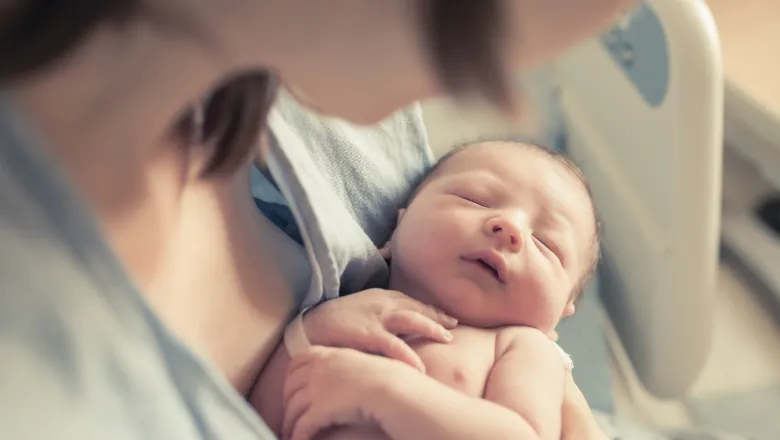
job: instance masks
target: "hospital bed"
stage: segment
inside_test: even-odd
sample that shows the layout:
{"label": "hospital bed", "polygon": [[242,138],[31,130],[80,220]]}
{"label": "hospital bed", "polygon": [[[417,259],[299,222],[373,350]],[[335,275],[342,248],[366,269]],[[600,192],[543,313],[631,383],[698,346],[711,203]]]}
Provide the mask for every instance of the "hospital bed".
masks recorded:
{"label": "hospital bed", "polygon": [[[561,343],[575,359],[575,377],[594,409],[612,411],[609,364],[606,358],[610,341],[625,353],[645,389],[659,398],[680,398],[697,378],[709,353],[714,285],[718,261],[722,162],[723,78],[720,48],[713,19],[703,0],[652,0],[642,3],[607,32],[571,50],[531,81],[533,95],[546,96],[542,108],[547,117],[547,134],[541,142],[564,151],[583,169],[591,184],[602,225],[603,256],[597,276],[574,316],[561,324]],[[449,124],[447,137],[429,127],[431,142],[465,141],[494,136],[495,132],[457,132],[457,127],[469,127],[468,121]],[[430,110],[425,123],[437,118]]]}
{"label": "hospital bed", "polygon": [[[780,128],[780,58],[774,46],[779,34],[777,24],[780,17],[780,2],[773,0],[750,0],[746,2],[735,2],[728,0],[708,0],[723,37],[725,81],[725,104],[724,137],[734,160],[727,161],[727,171],[731,162],[750,171],[750,179],[743,178],[739,169],[725,176],[727,183],[730,178],[738,182],[727,190],[742,189],[724,197],[723,228],[724,247],[758,284],[757,293],[770,293],[768,305],[780,306],[780,239],[778,221],[780,217]],[[762,63],[757,70],[756,63]]]}

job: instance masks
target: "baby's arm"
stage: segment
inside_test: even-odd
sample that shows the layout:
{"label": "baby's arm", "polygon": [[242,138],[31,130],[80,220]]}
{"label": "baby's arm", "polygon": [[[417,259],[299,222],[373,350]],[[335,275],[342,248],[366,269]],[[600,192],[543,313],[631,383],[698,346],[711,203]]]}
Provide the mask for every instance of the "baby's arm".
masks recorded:
{"label": "baby's arm", "polygon": [[558,348],[541,332],[528,328],[514,328],[502,331],[497,342],[498,356],[487,382],[484,398],[472,398],[416,372],[409,372],[404,379],[386,379],[395,382],[386,388],[387,394],[380,402],[375,414],[383,430],[393,439],[423,438],[430,439],[473,439],[477,438],[504,439],[560,439],[561,416],[565,377],[565,370]]}
{"label": "baby's arm", "polygon": [[535,329],[516,327],[502,331],[498,338],[497,345],[498,359],[491,372],[487,382],[484,398],[513,410],[522,416],[541,439],[559,439],[561,432],[562,406],[566,371],[559,350],[549,338]]}
{"label": "baby's arm", "polygon": [[[455,328],[457,321],[434,308],[411,298],[400,292],[381,289],[370,289],[320,304],[303,317],[302,330],[311,344],[315,345],[349,347],[360,351],[376,353],[418,367],[425,367],[421,359],[397,334],[412,335],[443,343],[450,343],[448,329]],[[275,433],[281,432],[283,416],[283,384],[291,358],[283,342],[277,349],[262,371],[249,396],[249,401],[260,413]]]}

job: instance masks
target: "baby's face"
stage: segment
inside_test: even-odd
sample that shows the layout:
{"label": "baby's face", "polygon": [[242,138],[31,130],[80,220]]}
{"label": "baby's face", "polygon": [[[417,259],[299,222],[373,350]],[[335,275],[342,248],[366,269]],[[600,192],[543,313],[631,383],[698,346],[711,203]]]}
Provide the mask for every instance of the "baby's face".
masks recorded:
{"label": "baby's face", "polygon": [[481,327],[516,325],[530,326],[545,331],[551,331],[563,316],[573,313],[572,291],[593,262],[595,220],[590,200],[582,183],[566,166],[536,151],[514,145],[487,144],[470,147],[449,159],[424,186],[406,211],[401,213],[398,226],[390,244],[392,259],[391,287],[437,306],[458,318],[463,324]]}

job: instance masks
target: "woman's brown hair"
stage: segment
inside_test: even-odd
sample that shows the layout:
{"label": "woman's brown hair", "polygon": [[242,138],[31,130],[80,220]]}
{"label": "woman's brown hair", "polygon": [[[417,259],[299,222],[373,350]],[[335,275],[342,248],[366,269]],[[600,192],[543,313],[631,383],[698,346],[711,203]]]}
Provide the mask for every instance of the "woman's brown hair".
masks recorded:
{"label": "woman's brown hair", "polygon": [[[144,0],[19,0],[0,5],[0,84],[11,82],[15,79],[48,67],[74,50],[85,36],[98,26],[105,24],[121,25],[149,13]],[[427,34],[431,57],[444,87],[451,93],[458,95],[474,91],[498,106],[507,107],[510,94],[499,55],[503,29],[499,0],[420,0],[422,25]],[[247,160],[262,130],[276,94],[277,82],[272,71],[247,72],[231,79],[210,94],[204,103],[201,136],[202,143],[213,147],[214,151],[204,171],[207,176],[231,173]],[[188,109],[174,126],[174,133],[185,142],[189,142],[197,124],[195,111]]]}

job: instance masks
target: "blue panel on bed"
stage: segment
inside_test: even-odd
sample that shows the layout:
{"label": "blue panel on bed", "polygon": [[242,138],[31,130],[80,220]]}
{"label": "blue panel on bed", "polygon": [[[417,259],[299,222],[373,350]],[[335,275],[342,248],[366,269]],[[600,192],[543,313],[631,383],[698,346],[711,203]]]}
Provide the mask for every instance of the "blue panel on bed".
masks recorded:
{"label": "blue panel on bed", "polygon": [[669,82],[669,61],[667,40],[663,25],[653,9],[646,3],[642,2],[639,7],[624,20],[602,36],[601,41],[615,62],[621,69],[650,106],[656,107],[662,104],[667,94]]}

